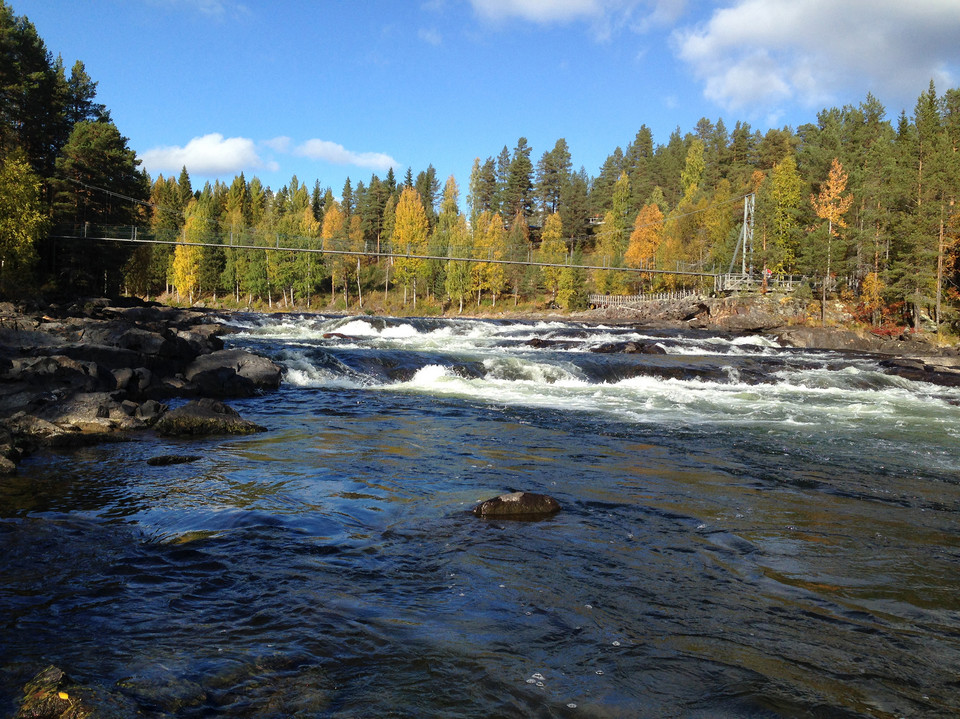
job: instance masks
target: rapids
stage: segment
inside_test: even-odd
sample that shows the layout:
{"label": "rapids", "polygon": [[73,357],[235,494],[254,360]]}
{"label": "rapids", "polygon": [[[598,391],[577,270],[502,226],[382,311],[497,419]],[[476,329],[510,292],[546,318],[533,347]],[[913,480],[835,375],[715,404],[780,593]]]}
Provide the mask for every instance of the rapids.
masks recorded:
{"label": "rapids", "polygon": [[[30,458],[0,488],[0,712],[13,713],[21,685],[49,662],[146,717],[640,717],[947,717],[960,713],[960,391],[888,375],[873,356],[782,348],[765,338],[568,323],[236,314],[229,343],[270,356],[286,368],[279,392],[230,404],[271,431],[262,435],[188,442],[157,437]],[[473,503],[516,488],[551,494],[564,508],[541,522],[484,521],[467,514]],[[151,468],[145,460],[157,454],[201,454],[193,464]],[[657,355],[596,352],[605,345],[630,341],[655,349]]]}

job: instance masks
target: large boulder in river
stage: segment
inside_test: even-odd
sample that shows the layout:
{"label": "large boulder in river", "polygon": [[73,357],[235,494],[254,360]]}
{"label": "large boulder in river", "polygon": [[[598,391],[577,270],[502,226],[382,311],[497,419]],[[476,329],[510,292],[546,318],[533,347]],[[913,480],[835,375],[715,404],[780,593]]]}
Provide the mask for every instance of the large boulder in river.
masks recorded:
{"label": "large boulder in river", "polygon": [[265,428],[251,421],[242,418],[236,410],[217,400],[208,397],[190,402],[163,415],[154,428],[160,434],[175,436],[200,436],[220,434],[248,434],[265,431]]}
{"label": "large boulder in river", "polygon": [[547,495],[518,491],[493,498],[480,503],[472,511],[475,516],[485,518],[510,519],[534,519],[549,516],[559,511],[561,507],[557,500]]}
{"label": "large boulder in river", "polygon": [[276,389],[280,384],[282,371],[280,366],[270,360],[240,349],[223,350],[200,356],[189,365],[184,374],[187,381],[195,385],[199,394],[211,397],[250,397],[262,391]]}

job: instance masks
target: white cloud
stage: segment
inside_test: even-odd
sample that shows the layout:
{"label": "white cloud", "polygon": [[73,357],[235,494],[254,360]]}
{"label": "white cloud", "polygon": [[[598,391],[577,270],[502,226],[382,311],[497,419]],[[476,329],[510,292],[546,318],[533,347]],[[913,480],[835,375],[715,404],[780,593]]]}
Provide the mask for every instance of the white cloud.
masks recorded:
{"label": "white cloud", "polygon": [[400,164],[391,157],[383,153],[369,152],[356,152],[348,150],[341,145],[330,141],[318,139],[311,139],[296,148],[295,154],[313,159],[340,165],[351,165],[376,170],[385,171],[392,167],[397,168]]}
{"label": "white cloud", "polygon": [[288,153],[290,150],[292,139],[286,136],[280,136],[264,141],[262,144],[279,153]]}
{"label": "white cloud", "polygon": [[517,19],[543,25],[568,23],[575,21],[583,21],[589,25],[595,39],[604,42],[610,40],[615,32],[625,28],[638,32],[646,32],[653,28],[673,24],[685,11],[688,0],[469,0],[479,17],[496,22]]}
{"label": "white cloud", "polygon": [[422,41],[434,46],[439,46],[442,42],[442,37],[438,31],[434,29],[429,29],[421,28],[418,32],[418,38]]}
{"label": "white cloud", "polygon": [[956,0],[842,0],[736,0],[732,6],[716,10],[702,26],[674,31],[673,40],[679,56],[704,84],[704,96],[730,109],[769,111],[771,105],[794,101],[814,107],[854,93],[864,96],[868,92],[905,102],[915,99],[933,78],[943,90],[956,79],[950,75],[960,67],[960,11]]}
{"label": "white cloud", "polygon": [[173,146],[166,146],[154,148],[143,153],[141,157],[144,167],[152,172],[169,171],[176,171],[185,166],[191,174],[206,175],[222,175],[235,174],[244,170],[265,167],[257,151],[253,140],[241,137],[225,138],[221,133],[212,133],[191,139],[185,147]]}
{"label": "white cloud", "polygon": [[553,22],[563,22],[582,17],[596,17],[602,9],[601,0],[470,0],[474,8],[481,16],[497,20],[514,17],[540,23]]}
{"label": "white cloud", "polygon": [[150,0],[154,5],[187,6],[192,7],[202,14],[216,19],[249,17],[250,11],[247,6],[236,0]]}

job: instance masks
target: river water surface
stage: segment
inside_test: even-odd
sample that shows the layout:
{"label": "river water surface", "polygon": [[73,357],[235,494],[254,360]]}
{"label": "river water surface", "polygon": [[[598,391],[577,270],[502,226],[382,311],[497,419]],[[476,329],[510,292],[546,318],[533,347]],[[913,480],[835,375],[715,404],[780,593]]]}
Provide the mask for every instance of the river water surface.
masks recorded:
{"label": "river water surface", "polygon": [[[0,715],[13,714],[22,684],[49,662],[144,717],[947,717],[960,712],[960,391],[886,375],[875,358],[779,348],[766,339],[554,323],[239,315],[229,343],[265,354],[285,365],[285,381],[279,392],[230,404],[270,430],[260,435],[186,442],[146,435],[136,441],[31,457],[0,490]],[[476,502],[514,489],[549,493],[563,505],[561,513],[540,522],[488,521],[467,513]],[[665,350],[665,354],[595,353],[590,349],[628,340]],[[200,454],[196,463],[150,467],[145,460],[159,454]]]}

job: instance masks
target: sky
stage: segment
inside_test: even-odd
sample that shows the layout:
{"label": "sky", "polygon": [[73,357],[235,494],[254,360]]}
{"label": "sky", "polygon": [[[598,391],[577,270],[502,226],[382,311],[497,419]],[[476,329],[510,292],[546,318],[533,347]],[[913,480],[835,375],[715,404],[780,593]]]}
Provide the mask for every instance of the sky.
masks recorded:
{"label": "sky", "polygon": [[277,190],[294,177],[311,187],[316,180],[339,196],[346,178],[367,183],[373,173],[382,178],[391,166],[399,179],[434,166],[441,183],[453,174],[465,199],[472,164],[527,139],[533,164],[562,137],[569,145],[574,165],[594,177],[615,147],[626,148],[643,124],[652,130],[655,144],[666,144],[672,131],[691,132],[699,119],[723,120],[729,130],[739,120],[759,131],[814,122],[820,109],[860,104],[870,93],[883,103],[891,120],[911,110],[933,79],[939,94],[960,84],[960,0],[156,0],[6,0],[15,13],[31,20],[53,56],[61,55],[68,70],[79,59],[98,86],[98,96],[152,177],[175,175],[186,165],[194,188],[217,178],[229,183],[240,172]]}

